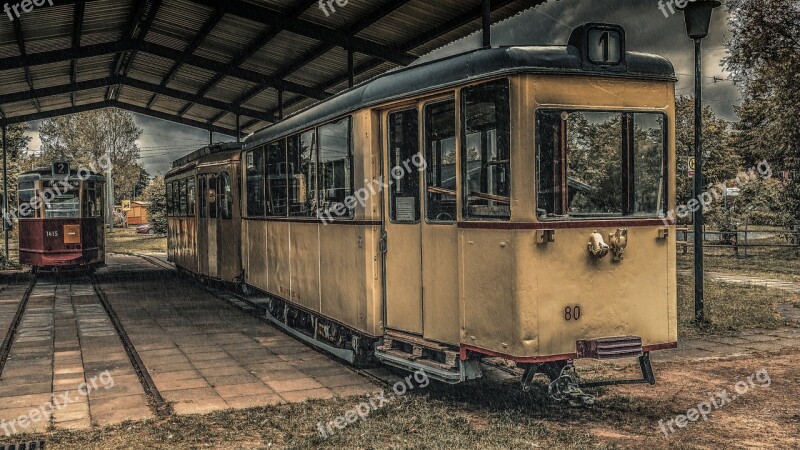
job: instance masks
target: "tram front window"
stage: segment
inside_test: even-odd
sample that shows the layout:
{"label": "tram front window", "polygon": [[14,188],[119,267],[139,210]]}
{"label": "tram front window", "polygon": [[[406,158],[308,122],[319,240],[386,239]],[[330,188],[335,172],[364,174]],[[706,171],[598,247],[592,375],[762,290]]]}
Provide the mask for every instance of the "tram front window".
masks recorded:
{"label": "tram front window", "polygon": [[79,192],[76,190],[71,190],[51,196],[45,195],[44,201],[45,203],[45,218],[51,219],[58,218],[80,218],[80,211]]}
{"label": "tram front window", "polygon": [[593,112],[586,111],[540,111],[537,116],[537,189],[538,193],[537,216],[543,220],[555,218],[655,217],[664,212],[666,191],[665,174],[666,152],[665,115],[654,113]]}

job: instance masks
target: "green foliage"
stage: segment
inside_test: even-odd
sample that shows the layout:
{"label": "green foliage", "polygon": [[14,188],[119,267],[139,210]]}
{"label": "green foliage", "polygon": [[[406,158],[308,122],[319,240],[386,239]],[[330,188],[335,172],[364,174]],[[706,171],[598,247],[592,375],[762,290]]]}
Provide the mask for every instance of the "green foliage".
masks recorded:
{"label": "green foliage", "polygon": [[157,176],[145,189],[143,195],[144,200],[149,203],[147,207],[149,222],[155,229],[158,234],[166,234],[167,230],[166,201],[165,184],[163,176]]}
{"label": "green foliage", "polygon": [[113,108],[60,117],[43,121],[39,130],[42,143],[40,155],[35,158],[35,163],[41,167],[50,165],[53,161],[62,160],[70,161],[72,167],[81,167],[103,172],[109,158],[113,167],[112,172],[114,185],[115,201],[132,197],[134,185],[141,182],[143,167],[138,162],[140,152],[136,142],[142,136],[142,130],[138,128],[131,113]]}
{"label": "green foliage", "polygon": [[769,161],[776,175],[783,171],[793,172],[793,176],[778,204],[783,211],[784,220],[800,225],[800,115],[797,110],[800,103],[800,73],[797,69],[800,64],[800,8],[797,3],[784,0],[728,0],[727,5],[730,12],[731,37],[728,43],[729,55],[725,67],[732,72],[742,91],[743,101],[737,112],[742,120],[737,126],[739,133],[738,148],[747,165],[762,159]]}

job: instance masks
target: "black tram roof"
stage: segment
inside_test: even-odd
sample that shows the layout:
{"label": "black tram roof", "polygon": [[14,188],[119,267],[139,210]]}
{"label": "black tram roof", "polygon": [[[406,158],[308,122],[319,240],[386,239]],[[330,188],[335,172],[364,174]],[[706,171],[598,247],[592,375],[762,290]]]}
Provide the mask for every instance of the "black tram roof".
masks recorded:
{"label": "black tram roof", "polygon": [[[66,177],[63,175],[53,175],[52,168],[50,167],[43,168],[39,168],[20,174],[19,181],[44,180],[50,180],[63,181]],[[101,174],[86,170],[71,169],[67,180],[99,181],[103,182],[107,179]]]}
{"label": "black tram roof", "polygon": [[172,167],[173,169],[177,169],[206,157],[216,154],[232,151],[238,151],[242,149],[243,144],[239,143],[230,142],[228,143],[219,143],[204,147],[173,162]]}
{"label": "black tram roof", "polygon": [[626,68],[622,71],[587,70],[579,50],[573,46],[511,46],[487,49],[481,49],[388,72],[334,96],[265,129],[251,136],[246,140],[245,147],[249,149],[304,130],[309,127],[361,109],[450,87],[499,76],[522,73],[590,76],[676,82],[674,67],[665,57],[635,52],[625,52]]}

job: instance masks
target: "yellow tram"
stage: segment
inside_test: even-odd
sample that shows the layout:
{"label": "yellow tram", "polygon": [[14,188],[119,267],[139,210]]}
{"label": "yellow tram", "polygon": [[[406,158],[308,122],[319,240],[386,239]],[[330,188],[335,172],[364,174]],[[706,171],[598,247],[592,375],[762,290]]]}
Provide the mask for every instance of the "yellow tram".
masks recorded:
{"label": "yellow tram", "polygon": [[654,383],[648,353],[677,346],[675,227],[665,213],[675,207],[675,79],[673,67],[665,58],[625,51],[625,30],[615,25],[587,24],[574,31],[568,46],[486,48],[389,72],[299,113],[252,136],[241,148],[209,148],[177,162],[167,181],[170,210],[170,257],[183,269],[205,277],[237,283],[259,292],[274,323],[352,363],[373,359],[409,370],[424,369],[431,377],[453,384],[481,376],[481,358],[502,357],[527,369],[526,380],[539,371],[557,379],[568,362],[580,358],[640,358],[644,381]]}

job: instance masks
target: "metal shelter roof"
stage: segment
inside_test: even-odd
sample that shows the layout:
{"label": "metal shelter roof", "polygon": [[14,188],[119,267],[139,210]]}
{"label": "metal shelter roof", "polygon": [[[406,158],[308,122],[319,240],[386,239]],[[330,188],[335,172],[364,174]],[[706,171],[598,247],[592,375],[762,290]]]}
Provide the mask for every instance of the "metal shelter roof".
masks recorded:
{"label": "metal shelter roof", "polygon": [[[393,68],[409,65],[419,57],[482,28],[483,0],[201,0],[10,0],[0,21],[0,124],[18,123],[108,107],[113,107],[231,135],[252,133],[289,114]],[[547,0],[490,0],[492,23],[501,21]]]}

